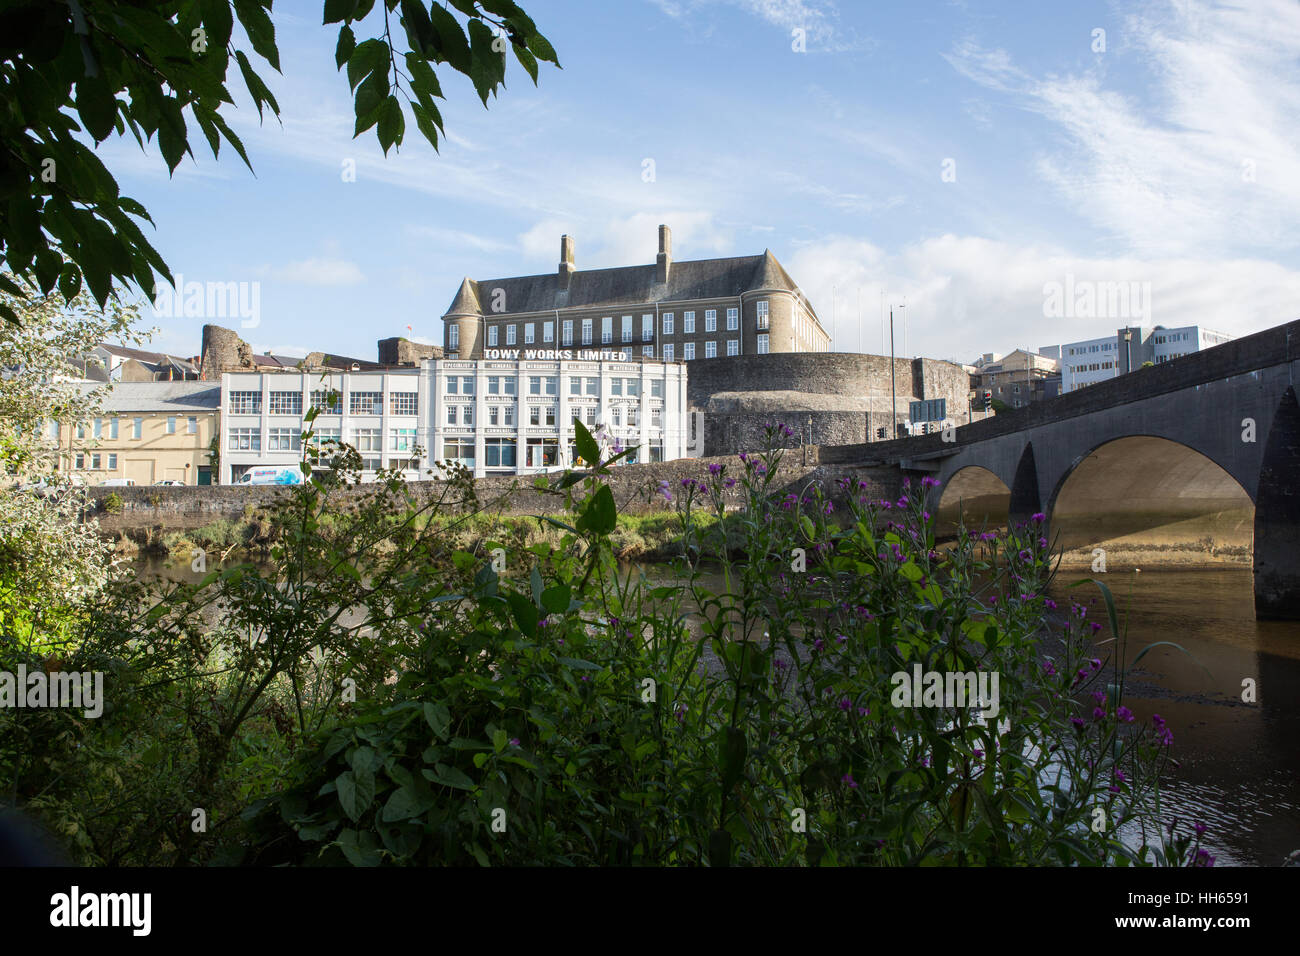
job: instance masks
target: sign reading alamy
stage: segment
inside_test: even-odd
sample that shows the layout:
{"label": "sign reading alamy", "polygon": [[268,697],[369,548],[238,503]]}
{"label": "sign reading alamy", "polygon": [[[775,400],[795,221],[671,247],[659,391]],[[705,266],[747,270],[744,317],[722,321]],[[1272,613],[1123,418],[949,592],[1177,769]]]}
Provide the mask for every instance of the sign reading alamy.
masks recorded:
{"label": "sign reading alamy", "polygon": [[86,718],[98,718],[103,712],[103,672],[51,672],[47,674],[44,670],[35,670],[29,673],[25,665],[20,663],[16,673],[0,670],[0,708],[65,708],[83,709]]}

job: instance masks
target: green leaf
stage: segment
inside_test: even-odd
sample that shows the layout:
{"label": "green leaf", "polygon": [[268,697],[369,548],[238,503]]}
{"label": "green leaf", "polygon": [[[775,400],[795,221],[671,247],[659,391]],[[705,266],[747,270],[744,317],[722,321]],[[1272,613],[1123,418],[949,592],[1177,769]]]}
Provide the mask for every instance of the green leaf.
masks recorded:
{"label": "green leaf", "polygon": [[381,856],[376,842],[373,835],[367,831],[358,832],[349,828],[341,832],[337,843],[344,855],[353,866],[377,866],[381,861]]}
{"label": "green leaf", "polygon": [[560,583],[544,590],[541,595],[541,604],[549,613],[558,614],[568,610],[572,597],[572,588],[567,584]]}
{"label": "green leaf", "polygon": [[236,59],[245,83],[259,111],[259,119],[263,114],[263,104],[267,104],[275,115],[279,114],[279,106],[269,89],[253,69],[246,55],[241,51],[236,51]]}
{"label": "green leaf", "polygon": [[390,146],[395,145],[400,146],[404,135],[405,123],[403,112],[396,96],[390,95],[379,109],[378,126],[378,137],[385,156]]}
{"label": "green leaf", "polygon": [[114,130],[117,114],[117,101],[108,85],[102,77],[84,78],[77,82],[76,106],[78,114],[86,128],[96,142],[104,140]]}
{"label": "green leaf", "polygon": [[558,68],[560,65],[555,50],[547,39],[539,33],[532,33],[526,39],[526,46],[538,59],[554,63]]}
{"label": "green leaf", "polygon": [[350,87],[354,92],[363,79],[377,71],[386,72],[390,61],[389,47],[384,41],[376,39],[368,39],[356,47],[348,60],[347,73]]}
{"label": "green leaf", "polygon": [[344,25],[340,30],[335,55],[337,69],[342,69],[344,64],[348,62],[356,48],[355,36],[350,26]]}
{"label": "green leaf", "polygon": [[450,734],[450,714],[447,708],[441,704],[430,702],[424,702],[423,709],[425,718],[433,732],[442,740],[447,740]]}
{"label": "green leaf", "polygon": [[425,769],[421,772],[426,778],[435,783],[452,788],[472,791],[477,786],[468,776],[458,769],[439,763],[434,770]]}
{"label": "green leaf", "polygon": [[418,794],[413,788],[403,786],[395,790],[386,803],[380,814],[380,820],[384,822],[391,822],[409,820],[419,817],[432,806],[434,801],[431,796]]}
{"label": "green leaf", "polygon": [[506,598],[518,627],[527,637],[532,638],[536,637],[537,629],[537,623],[540,618],[539,610],[534,604],[522,595],[512,592],[507,594]]}
{"label": "green leaf", "polygon": [[573,418],[574,425],[576,450],[580,458],[586,463],[593,466],[599,463],[600,457],[598,444],[587,428],[579,418]]}
{"label": "green leaf", "polygon": [[323,12],[323,25],[350,20],[356,7],[356,0],[325,0]]}
{"label": "green leaf", "polygon": [[598,490],[586,502],[577,523],[578,530],[596,535],[606,535],[613,531],[617,524],[617,509],[610,486],[602,484]]}
{"label": "green leaf", "polygon": [[200,8],[202,12],[202,22],[207,34],[209,50],[215,49],[224,52],[233,32],[233,18],[230,0],[200,0]]}
{"label": "green leaf", "polygon": [[409,41],[413,50],[423,53],[434,40],[434,32],[429,14],[420,0],[401,0],[400,4],[402,17]]}
{"label": "green leaf", "polygon": [[[376,71],[366,78],[357,90],[355,102],[355,112],[358,119],[369,116],[377,111],[384,103],[389,94],[389,82],[386,72]],[[378,115],[374,118],[378,121]]]}
{"label": "green leaf", "polygon": [[359,780],[356,773],[352,770],[341,773],[335,780],[340,805],[349,819],[356,823],[373,802],[374,796],[374,774],[367,775],[363,774]]}
{"label": "green leaf", "polygon": [[264,1],[269,8],[270,0],[233,0],[234,8],[256,52],[261,56],[279,73],[280,65],[275,39],[274,25],[266,9],[262,8]]}
{"label": "green leaf", "polygon": [[472,64],[470,46],[462,27],[453,15],[435,2],[430,8],[431,24],[437,39],[436,45],[440,61],[447,61],[456,71],[469,75]]}

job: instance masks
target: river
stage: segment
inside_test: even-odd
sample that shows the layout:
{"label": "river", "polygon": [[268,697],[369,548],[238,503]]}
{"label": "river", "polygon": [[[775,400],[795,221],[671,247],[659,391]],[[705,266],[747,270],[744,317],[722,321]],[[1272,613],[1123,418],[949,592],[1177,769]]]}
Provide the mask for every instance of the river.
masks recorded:
{"label": "river", "polygon": [[[1164,816],[1181,820],[1180,832],[1198,821],[1208,827],[1201,844],[1216,857],[1216,865],[1278,866],[1300,846],[1300,622],[1255,621],[1251,573],[1249,569],[1223,570],[1150,570],[1139,573],[1112,572],[1104,576],[1128,625],[1127,662],[1156,641],[1176,641],[1191,657],[1167,646],[1150,650],[1130,673],[1124,702],[1145,722],[1156,712],[1166,719],[1174,735],[1172,755],[1178,766],[1166,770],[1162,795]],[[1062,571],[1050,592],[1063,608],[1072,600],[1092,601],[1090,618],[1105,622],[1105,609],[1095,586],[1068,587],[1088,574]],[[141,573],[194,580],[188,565],[141,561]],[[1246,678],[1255,682],[1256,698],[1252,704],[1241,700]],[[648,576],[662,580],[665,568],[647,566]],[[1099,643],[1098,656],[1105,657],[1114,646]]]}

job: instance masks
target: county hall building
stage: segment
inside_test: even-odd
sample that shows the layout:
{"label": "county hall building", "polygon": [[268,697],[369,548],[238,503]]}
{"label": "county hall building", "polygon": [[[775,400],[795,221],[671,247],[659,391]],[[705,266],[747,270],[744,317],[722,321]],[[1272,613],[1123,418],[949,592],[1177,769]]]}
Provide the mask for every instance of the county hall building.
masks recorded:
{"label": "county hall building", "polygon": [[672,258],[670,229],[660,224],[656,263],[586,271],[576,270],[573,238],[562,236],[560,261],[556,273],[485,280],[465,278],[443,320],[445,357],[466,360],[492,359],[517,350],[593,350],[617,348],[640,359],[670,362],[751,354],[828,351],[829,338],[806,297],[769,250],[760,255],[676,262]]}

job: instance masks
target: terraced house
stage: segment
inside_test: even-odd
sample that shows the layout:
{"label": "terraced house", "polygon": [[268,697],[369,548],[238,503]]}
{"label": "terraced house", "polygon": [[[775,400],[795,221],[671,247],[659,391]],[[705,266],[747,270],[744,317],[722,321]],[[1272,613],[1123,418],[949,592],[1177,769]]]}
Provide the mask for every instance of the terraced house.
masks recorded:
{"label": "terraced house", "polygon": [[571,359],[598,358],[601,350],[617,349],[641,359],[668,362],[763,353],[828,351],[829,338],[807,298],[769,250],[760,255],[674,262],[669,227],[660,224],[656,263],[586,271],[576,270],[573,237],[562,236],[560,260],[556,273],[485,280],[465,278],[443,320],[445,357],[459,360],[538,358]]}
{"label": "terraced house", "polygon": [[[112,479],[130,479],[137,485],[150,485],[163,480],[190,485],[213,484],[211,445],[216,434],[221,389],[213,383],[195,381],[117,382],[105,396],[98,418],[72,425],[49,424],[50,437],[60,450],[60,471],[77,473],[92,485]],[[103,387],[87,384],[87,388]]]}

